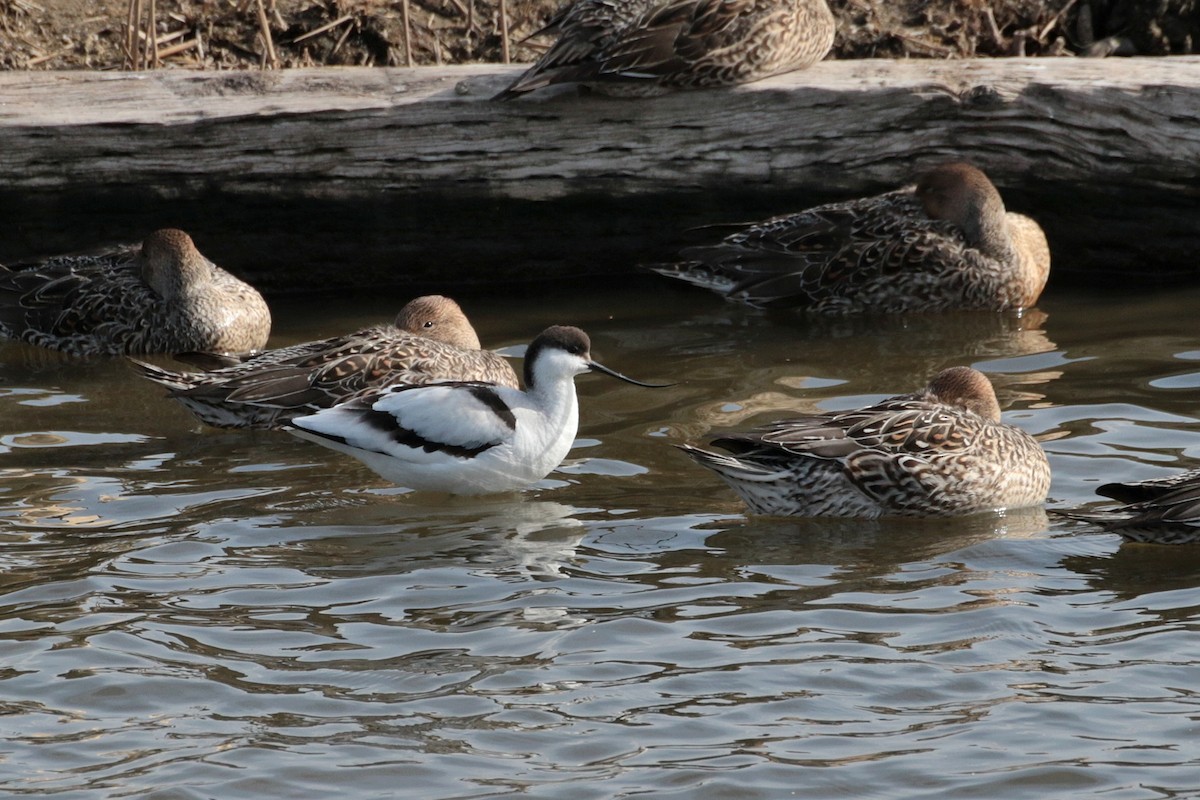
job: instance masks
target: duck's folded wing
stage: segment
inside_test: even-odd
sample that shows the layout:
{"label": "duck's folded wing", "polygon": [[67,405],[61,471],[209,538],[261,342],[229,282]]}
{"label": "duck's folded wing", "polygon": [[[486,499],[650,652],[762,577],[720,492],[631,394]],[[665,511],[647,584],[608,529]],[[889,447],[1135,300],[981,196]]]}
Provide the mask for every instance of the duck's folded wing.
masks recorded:
{"label": "duck's folded wing", "polygon": [[1096,489],[1098,494],[1129,504],[1140,503],[1153,500],[1187,487],[1200,488],[1200,469],[1194,469],[1162,478],[1155,478],[1133,482],[1115,482],[1102,485]]}
{"label": "duck's folded wing", "polygon": [[916,208],[910,191],[899,190],[880,196],[826,205],[746,225],[715,244],[688,247],[680,251],[681,262],[671,265],[654,265],[652,270],[724,292],[733,299],[759,306],[783,304],[801,306],[850,291],[855,287],[893,273],[919,269],[930,251],[946,236],[945,224],[925,218]]}
{"label": "duck's folded wing", "polygon": [[600,77],[650,78],[673,73],[736,41],[733,30],[745,14],[754,8],[755,0],[676,0],[652,9],[622,31],[620,36],[608,45],[600,56]]}
{"label": "duck's folded wing", "polygon": [[0,324],[14,336],[26,330],[35,330],[59,333],[64,321],[68,319],[72,322],[65,333],[74,333],[79,326],[74,319],[64,314],[64,308],[70,307],[72,299],[89,281],[88,277],[69,271],[55,275],[31,271],[2,271],[0,275]]}

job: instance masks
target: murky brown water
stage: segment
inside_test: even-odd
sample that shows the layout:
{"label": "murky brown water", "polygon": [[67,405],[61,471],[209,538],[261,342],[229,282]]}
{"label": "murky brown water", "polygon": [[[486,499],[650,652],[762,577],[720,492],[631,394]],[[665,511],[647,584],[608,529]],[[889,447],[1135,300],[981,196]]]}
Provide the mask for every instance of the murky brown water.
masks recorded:
{"label": "murky brown water", "polygon": [[[526,494],[460,500],[405,495],[351,460],[281,434],[205,430],[120,362],[71,362],[15,344],[0,345],[0,792],[14,796],[193,798],[339,797],[738,798],[1150,798],[1195,796],[1200,767],[1192,742],[1200,713],[1200,549],[1121,545],[1118,538],[1032,511],[943,522],[748,519],[723,485],[667,445],[799,409],[852,407],[869,398],[914,389],[939,367],[970,362],[995,378],[1007,419],[1044,438],[1055,472],[1051,508],[1091,503],[1097,481],[1164,474],[1200,461],[1200,291],[1081,298],[1051,291],[1038,313],[1018,322],[979,315],[820,324],[750,311],[646,277],[626,287],[459,296],[491,346],[523,344],[548,323],[576,323],[592,334],[598,359],[640,379],[680,381],[672,390],[650,391],[582,375],[580,440],[563,468]],[[390,317],[407,297],[374,297],[331,308],[326,300],[275,300],[277,345],[331,334]]]}

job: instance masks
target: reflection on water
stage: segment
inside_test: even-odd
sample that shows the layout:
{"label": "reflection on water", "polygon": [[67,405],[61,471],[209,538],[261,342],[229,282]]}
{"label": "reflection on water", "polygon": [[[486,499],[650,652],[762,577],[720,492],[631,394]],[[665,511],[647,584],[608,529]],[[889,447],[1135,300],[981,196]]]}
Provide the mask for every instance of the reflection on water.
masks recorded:
{"label": "reflection on water", "polygon": [[[620,288],[461,298],[489,345],[516,348],[549,323],[576,323],[592,334],[597,358],[624,372],[679,384],[656,392],[580,376],[581,436],[567,463],[533,492],[482,498],[431,497],[389,486],[354,461],[274,432],[209,431],[118,361],[76,362],[17,345],[0,345],[0,709],[0,789],[17,796],[204,798],[347,796],[611,798],[1108,797],[1188,796],[1200,782],[1200,766],[1190,754],[1200,650],[1195,638],[1200,549],[1122,545],[1118,537],[1034,509],[954,520],[813,520],[746,517],[736,497],[668,445],[802,411],[845,408],[918,387],[943,366],[970,363],[993,376],[1007,418],[1043,440],[1055,471],[1050,507],[1088,505],[1099,481],[1167,474],[1200,461],[1200,342],[1190,321],[1200,292],[1129,298],[1050,298],[1025,317],[981,315],[818,321],[748,309],[650,279]],[[371,297],[340,308],[302,298],[276,302],[276,345],[316,338],[391,317],[404,299]]]}

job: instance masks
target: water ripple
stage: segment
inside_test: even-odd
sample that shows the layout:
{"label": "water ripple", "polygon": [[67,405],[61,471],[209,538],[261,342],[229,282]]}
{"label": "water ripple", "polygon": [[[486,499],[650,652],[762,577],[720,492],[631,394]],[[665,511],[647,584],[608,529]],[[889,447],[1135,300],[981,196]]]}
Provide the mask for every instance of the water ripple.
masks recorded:
{"label": "water ripple", "polygon": [[[1199,714],[1200,549],[1121,545],[1119,538],[1033,510],[944,521],[851,521],[754,518],[718,483],[666,445],[718,428],[915,388],[935,369],[973,357],[996,378],[1007,418],[1043,438],[1054,468],[1053,505],[1089,504],[1097,481],[1169,474],[1200,452],[1195,403],[1180,394],[1180,362],[1198,351],[1175,304],[1195,302],[1190,295],[1123,300],[1097,331],[1090,304],[1059,299],[1040,317],[885,324],[812,324],[682,293],[586,318],[605,359],[634,374],[685,376],[678,387],[652,395],[581,380],[584,440],[565,470],[525,495],[448,499],[396,490],[356,463],[277,434],[203,431],[150,387],[134,384],[121,363],[7,359],[0,411],[13,421],[0,456],[0,710],[3,714],[1,789],[10,796],[190,798],[390,797],[661,798],[1145,798],[1193,796],[1200,769],[1188,746]],[[505,316],[484,327],[487,340],[512,344],[526,334]],[[514,297],[511,320],[544,312]]]}

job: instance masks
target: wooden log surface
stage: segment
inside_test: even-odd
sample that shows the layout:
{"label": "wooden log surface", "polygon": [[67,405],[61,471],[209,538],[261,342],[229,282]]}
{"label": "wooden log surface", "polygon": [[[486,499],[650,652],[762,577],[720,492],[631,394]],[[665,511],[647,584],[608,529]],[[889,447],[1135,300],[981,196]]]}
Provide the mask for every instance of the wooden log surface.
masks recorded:
{"label": "wooden log surface", "polygon": [[669,257],[693,225],[750,219],[898,186],[923,167],[950,158],[969,158],[990,174],[1011,209],[1031,213],[1046,227],[1054,253],[1054,280],[1196,277],[1200,268],[1200,64],[1198,57],[1117,59],[1011,59],[948,61],[834,61],[746,86],[644,99],[608,99],[565,87],[502,103],[488,100],[522,69],[492,65],[408,69],[332,68],[261,72],[0,72],[0,263],[132,238],[167,223],[191,230],[204,253],[271,290],[371,283],[403,284],[617,273],[643,261]]}

